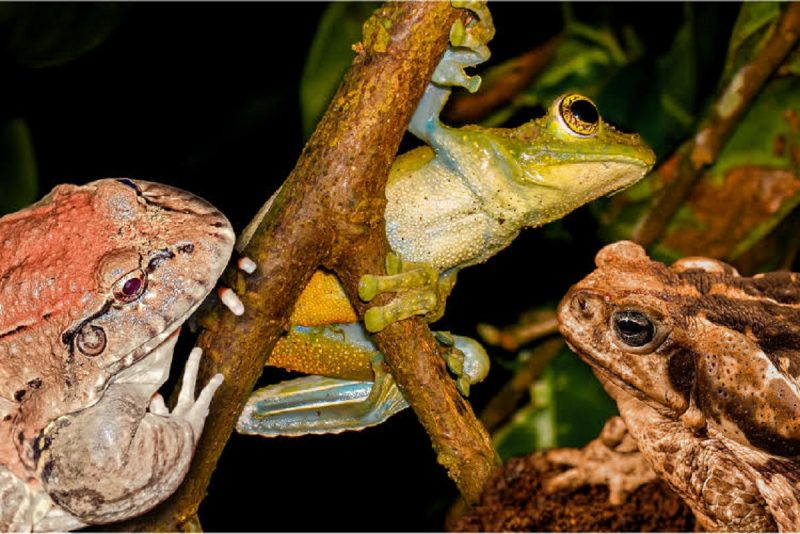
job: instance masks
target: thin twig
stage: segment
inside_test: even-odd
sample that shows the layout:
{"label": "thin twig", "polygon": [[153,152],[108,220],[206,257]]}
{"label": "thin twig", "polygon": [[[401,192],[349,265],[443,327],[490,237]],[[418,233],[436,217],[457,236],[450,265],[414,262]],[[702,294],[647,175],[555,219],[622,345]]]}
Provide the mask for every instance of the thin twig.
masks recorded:
{"label": "thin twig", "polygon": [[738,124],[753,100],[774,71],[778,68],[797,42],[800,32],[800,3],[788,3],[770,38],[753,58],[739,69],[718,95],[708,117],[704,120],[695,136],[684,144],[655,171],[666,185],[655,198],[653,205],[634,230],[632,238],[639,243],[648,246],[656,242],[663,234],[670,221],[706,168],[715,161],[725,142]]}
{"label": "thin twig", "polygon": [[533,350],[524,364],[491,400],[482,411],[479,418],[489,432],[493,431],[515,411],[520,401],[529,390],[530,385],[541,376],[542,372],[550,362],[564,347],[564,340],[558,336],[544,341]]}

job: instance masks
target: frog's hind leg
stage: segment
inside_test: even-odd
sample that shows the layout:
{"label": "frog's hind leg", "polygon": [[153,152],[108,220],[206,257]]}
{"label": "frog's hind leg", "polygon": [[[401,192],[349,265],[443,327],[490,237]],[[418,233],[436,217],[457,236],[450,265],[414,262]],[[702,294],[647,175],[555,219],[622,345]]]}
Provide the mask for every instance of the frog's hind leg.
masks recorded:
{"label": "frog's hind leg", "polygon": [[372,364],[375,377],[373,381],[346,380],[321,376],[309,376],[282,382],[256,391],[248,401],[237,423],[237,431],[244,434],[257,434],[265,437],[294,436],[309,434],[336,433],[351,430],[359,430],[379,424],[408,406],[390,374],[383,370],[383,357],[379,354],[375,354]]}
{"label": "frog's hind leg", "polygon": [[[269,437],[332,433],[362,429],[379,424],[408,406],[390,374],[384,369],[382,356],[359,324],[339,324],[326,327],[293,327],[275,348],[270,358],[271,363],[281,362],[281,367],[298,370],[311,366],[317,372],[327,372],[338,377],[315,375],[289,380],[260,389],[250,397],[237,424],[237,431],[244,434],[255,434]],[[468,395],[470,385],[481,381],[488,372],[489,363],[488,356],[480,344],[472,339],[440,332],[436,334],[437,341],[448,349],[444,356],[449,368],[456,376],[457,387],[462,394]],[[366,378],[360,364],[361,360],[367,360],[370,380]],[[334,351],[340,357],[333,357],[325,353]],[[289,356],[296,352],[306,353],[299,356]]]}

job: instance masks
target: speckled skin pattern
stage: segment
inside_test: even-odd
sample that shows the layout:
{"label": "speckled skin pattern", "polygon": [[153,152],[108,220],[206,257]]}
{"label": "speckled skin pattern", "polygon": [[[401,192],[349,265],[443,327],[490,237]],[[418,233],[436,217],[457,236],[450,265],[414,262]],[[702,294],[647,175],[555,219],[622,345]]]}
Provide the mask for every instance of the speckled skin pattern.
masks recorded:
{"label": "speckled skin pattern", "polygon": [[181,324],[213,288],[232,251],[234,235],[226,218],[204,200],[172,187],[146,182],[100,180],[83,186],[59,185],[38,203],[0,219],[0,529],[73,528],[83,523],[104,523],[139,514],[167,497],[184,477],[197,437],[186,420],[147,413],[151,398],[168,375],[172,350]]}
{"label": "speckled skin pattern", "polygon": [[[559,306],[559,318],[562,335],[590,366],[617,403],[627,427],[649,465],[685,499],[705,529],[737,531],[800,530],[800,472],[796,459],[800,453],[800,359],[800,275],[781,271],[742,278],[730,265],[704,258],[685,258],[669,267],[649,259],[642,248],[632,242],[620,242],[603,248],[596,257],[597,269],[569,290]],[[640,346],[630,346],[615,327],[619,312],[636,312],[653,326],[651,340]]]}

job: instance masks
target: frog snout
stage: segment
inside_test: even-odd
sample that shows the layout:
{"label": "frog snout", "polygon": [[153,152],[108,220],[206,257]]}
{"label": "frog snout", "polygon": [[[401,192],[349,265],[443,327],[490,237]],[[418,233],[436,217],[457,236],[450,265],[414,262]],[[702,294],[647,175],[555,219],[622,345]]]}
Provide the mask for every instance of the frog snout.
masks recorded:
{"label": "frog snout", "polygon": [[594,292],[585,290],[572,289],[564,298],[561,302],[558,309],[558,315],[559,325],[562,331],[573,330],[577,327],[594,325],[603,320],[605,304],[601,296]]}

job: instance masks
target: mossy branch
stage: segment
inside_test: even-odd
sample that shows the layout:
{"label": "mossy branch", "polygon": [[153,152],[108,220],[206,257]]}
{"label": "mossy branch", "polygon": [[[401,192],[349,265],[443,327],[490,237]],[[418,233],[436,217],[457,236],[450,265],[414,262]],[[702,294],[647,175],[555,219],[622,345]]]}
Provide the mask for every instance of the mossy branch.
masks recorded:
{"label": "mossy branch", "polygon": [[[467,14],[443,2],[387,3],[364,24],[364,41],[354,47],[357,53],[338,90],[271,209],[257,229],[245,251],[259,266],[257,273],[247,277],[231,269],[225,277],[236,288],[247,309],[243,317],[236,317],[219,305],[200,318],[205,328],[198,341],[205,354],[198,381],[201,385],[219,371],[227,378],[217,393],[189,474],[176,494],[147,515],[118,526],[126,530],[182,530],[190,527],[223,449],[275,343],[286,327],[294,303],[316,268],[322,266],[337,272],[360,315],[366,309],[356,296],[357,281],[364,273],[381,273],[388,248],[384,233],[383,214],[385,205],[384,186],[392,162],[412,114],[437,63],[446,48],[451,23]],[[468,500],[475,500],[498,461],[488,436],[450,380],[427,325],[418,318],[389,326],[375,338],[396,381],[429,434],[440,461]],[[385,303],[391,297],[383,296],[376,304]]]}

